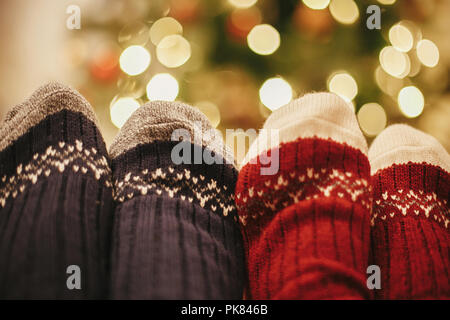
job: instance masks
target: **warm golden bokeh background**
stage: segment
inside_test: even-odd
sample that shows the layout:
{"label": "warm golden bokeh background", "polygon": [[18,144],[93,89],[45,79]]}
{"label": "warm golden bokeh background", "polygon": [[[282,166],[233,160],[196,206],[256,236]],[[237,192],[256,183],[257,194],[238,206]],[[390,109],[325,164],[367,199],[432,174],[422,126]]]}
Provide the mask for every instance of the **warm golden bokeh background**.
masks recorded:
{"label": "warm golden bokeh background", "polygon": [[[184,101],[200,108],[219,129],[234,128],[259,128],[271,111],[308,91],[333,90],[353,104],[362,128],[370,141],[385,126],[393,123],[404,122],[432,134],[450,151],[450,1],[446,0],[228,0],[1,0],[0,8],[0,118],[12,106],[19,103],[45,82],[55,80],[71,85],[82,93],[96,110],[104,137],[108,144],[131,112],[147,101],[161,99]],[[381,30],[368,30],[366,8],[373,3],[381,7]],[[72,4],[81,8],[81,30],[71,30],[65,25],[72,14],[65,11]]]}

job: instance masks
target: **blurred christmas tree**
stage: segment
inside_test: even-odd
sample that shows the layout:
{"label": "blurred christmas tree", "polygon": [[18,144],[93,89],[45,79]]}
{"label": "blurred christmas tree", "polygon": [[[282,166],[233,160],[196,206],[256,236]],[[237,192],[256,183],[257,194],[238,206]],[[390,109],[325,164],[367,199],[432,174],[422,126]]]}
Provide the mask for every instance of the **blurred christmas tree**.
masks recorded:
{"label": "blurred christmas tree", "polygon": [[[270,112],[307,91],[330,90],[340,95],[355,107],[361,127],[368,137],[374,137],[389,123],[406,122],[434,134],[449,149],[450,121],[448,78],[450,47],[441,45],[449,39],[439,32],[448,27],[448,22],[441,10],[450,10],[449,1],[389,0],[302,0],[99,0],[82,2],[82,26],[67,45],[67,52],[78,87],[96,107],[108,142],[133,111],[148,100],[182,100],[200,108],[218,128],[259,128]],[[381,29],[368,30],[366,8],[374,3],[381,8]]]}

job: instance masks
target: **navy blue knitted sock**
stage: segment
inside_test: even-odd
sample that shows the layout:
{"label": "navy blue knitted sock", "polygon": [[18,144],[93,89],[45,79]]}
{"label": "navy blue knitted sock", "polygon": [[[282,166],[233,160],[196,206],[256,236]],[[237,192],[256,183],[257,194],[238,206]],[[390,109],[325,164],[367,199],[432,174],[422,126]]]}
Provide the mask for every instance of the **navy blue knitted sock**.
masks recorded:
{"label": "navy blue knitted sock", "polygon": [[111,176],[105,145],[96,125],[94,113],[87,101],[76,92],[64,86],[52,83],[37,90],[28,100],[12,109],[1,124],[0,133],[0,298],[64,298],[101,298],[106,296],[107,259],[113,206]]}
{"label": "navy blue knitted sock", "polygon": [[[120,299],[241,299],[244,280],[244,268],[242,238],[238,227],[233,195],[237,174],[232,158],[223,146],[222,139],[215,136],[206,117],[195,109],[187,105],[175,102],[151,102],[139,108],[124,125],[110,148],[116,201],[117,205],[114,219],[112,261],[112,297]],[[171,139],[173,131],[185,138],[181,145]],[[177,155],[184,156],[184,163],[180,163]]]}

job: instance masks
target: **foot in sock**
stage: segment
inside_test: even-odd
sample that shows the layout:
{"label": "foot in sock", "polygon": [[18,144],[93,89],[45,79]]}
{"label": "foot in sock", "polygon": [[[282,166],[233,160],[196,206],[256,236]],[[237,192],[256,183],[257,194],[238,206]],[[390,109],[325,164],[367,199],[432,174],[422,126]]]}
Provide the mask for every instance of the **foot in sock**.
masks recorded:
{"label": "foot in sock", "polygon": [[[0,130],[0,298],[48,298],[105,298],[109,233],[113,201],[112,196],[111,171],[108,165],[106,147],[98,130],[93,110],[85,99],[71,89],[53,82],[38,89],[28,100],[12,109],[6,117]],[[81,273],[81,290],[69,290],[67,283],[69,276],[66,269],[72,265],[79,266]],[[75,278],[69,285],[78,285]]]}
{"label": "foot in sock", "polygon": [[[352,108],[337,95],[326,93],[316,93],[304,96],[277,110],[268,118],[263,129],[276,132],[261,133],[250,149],[239,175],[236,190],[236,201],[245,242],[246,262],[249,278],[248,297],[255,299],[364,299],[370,296],[366,285],[370,232],[370,214],[371,204],[369,188],[370,171],[367,155],[367,144],[360,130]],[[275,162],[273,155],[279,153],[279,171],[273,175],[264,175],[261,170],[269,157]],[[277,134],[280,139],[267,139]]]}
{"label": "foot in sock", "polygon": [[374,141],[369,151],[372,174],[373,196],[373,209],[371,221],[373,263],[381,267],[381,290],[376,290],[376,297],[380,299],[450,299],[450,281],[449,277],[450,267],[450,209],[449,205],[450,189],[450,156],[442,146],[431,136],[405,125],[393,125],[384,130]]}
{"label": "foot in sock", "polygon": [[[244,280],[244,261],[241,235],[239,231],[233,195],[237,174],[232,158],[223,146],[222,139],[215,139],[214,134],[208,133],[212,129],[205,116],[191,107],[180,102],[150,102],[137,110],[124,125],[110,148],[117,205],[113,231],[112,270],[112,298],[123,299],[241,299]],[[214,152],[216,163],[206,164],[203,155]],[[172,142],[172,134],[180,134],[184,139],[181,145],[178,139]],[[184,163],[174,162],[176,155],[184,155]],[[179,150],[178,146],[184,146],[184,153]]]}

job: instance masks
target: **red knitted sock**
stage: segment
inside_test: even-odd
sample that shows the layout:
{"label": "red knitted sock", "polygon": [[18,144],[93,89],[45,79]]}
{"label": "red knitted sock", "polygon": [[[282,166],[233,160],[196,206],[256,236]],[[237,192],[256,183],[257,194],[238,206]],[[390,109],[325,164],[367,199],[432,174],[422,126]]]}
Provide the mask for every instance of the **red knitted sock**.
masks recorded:
{"label": "red knitted sock", "polygon": [[[273,131],[266,134],[261,133],[251,147],[240,172],[236,189],[236,199],[246,247],[246,258],[249,280],[248,297],[256,299],[360,299],[369,297],[366,280],[370,234],[370,200],[369,183],[370,175],[369,164],[366,154],[367,146],[351,107],[336,95],[327,93],[316,93],[307,95],[274,112],[265,123],[264,130],[278,130],[279,142],[267,140]],[[270,158],[273,169],[278,154],[279,152],[279,171],[274,175],[263,175],[261,170]],[[269,150],[266,158],[264,150]]]}
{"label": "red knitted sock", "polygon": [[450,192],[450,157],[443,147],[432,137],[405,125],[394,125],[384,130],[372,144],[369,154],[373,174],[372,179],[374,204],[371,222],[372,226],[372,241],[373,263],[381,267],[381,290],[377,291],[377,298],[386,299],[403,299],[450,298],[449,274],[450,270],[449,202]]}

